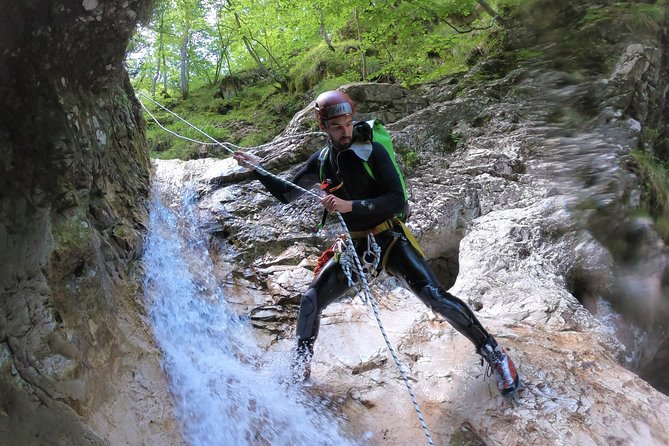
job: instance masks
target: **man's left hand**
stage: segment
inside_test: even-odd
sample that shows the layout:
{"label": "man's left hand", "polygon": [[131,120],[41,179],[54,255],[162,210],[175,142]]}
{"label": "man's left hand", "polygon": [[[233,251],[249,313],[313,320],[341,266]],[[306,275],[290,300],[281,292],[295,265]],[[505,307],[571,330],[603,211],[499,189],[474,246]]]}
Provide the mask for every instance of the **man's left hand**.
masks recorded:
{"label": "man's left hand", "polygon": [[333,212],[337,211],[341,213],[347,213],[352,211],[352,201],[344,200],[330,194],[331,195],[327,195],[321,199],[321,204],[325,207],[328,212]]}

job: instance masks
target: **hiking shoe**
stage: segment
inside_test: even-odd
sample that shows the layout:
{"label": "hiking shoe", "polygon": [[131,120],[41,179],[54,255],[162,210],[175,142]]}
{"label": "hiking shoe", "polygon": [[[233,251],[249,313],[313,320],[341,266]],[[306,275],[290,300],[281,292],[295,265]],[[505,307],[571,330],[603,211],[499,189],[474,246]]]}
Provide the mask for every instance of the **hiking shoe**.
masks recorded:
{"label": "hiking shoe", "polygon": [[292,377],[294,383],[301,383],[306,381],[310,377],[311,371],[310,363],[313,356],[313,344],[303,341],[298,341],[298,344],[293,353],[292,364]]}
{"label": "hiking shoe", "polygon": [[498,383],[498,389],[502,395],[508,395],[514,392],[518,389],[520,383],[519,376],[512,361],[506,353],[503,348],[497,345],[494,340],[490,340],[479,348],[478,352],[487,362],[489,368],[496,376]]}

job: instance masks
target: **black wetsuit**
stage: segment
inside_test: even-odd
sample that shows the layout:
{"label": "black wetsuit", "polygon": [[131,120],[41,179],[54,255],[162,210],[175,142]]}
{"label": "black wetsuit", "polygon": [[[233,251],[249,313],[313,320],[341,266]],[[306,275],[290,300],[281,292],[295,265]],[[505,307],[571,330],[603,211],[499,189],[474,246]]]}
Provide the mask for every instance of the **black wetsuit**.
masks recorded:
{"label": "black wetsuit", "polygon": [[[370,229],[392,218],[405,209],[406,203],[400,177],[387,151],[378,143],[373,143],[372,151],[367,161],[375,178],[371,178],[366,171],[362,160],[351,148],[337,153],[332,148],[323,164],[323,178],[330,180],[330,189],[335,196],[352,202],[352,212],[341,214],[350,231],[362,231]],[[383,259],[393,239],[398,238],[392,246],[386,262],[386,270],[416,295],[429,307],[443,317],[478,348],[491,338],[466,304],[448,292],[442,287],[422,256],[409,242],[403,232],[400,225],[375,235]],[[331,258],[302,297],[297,326],[298,345],[311,349],[318,333],[322,311],[325,307],[339,298],[348,290],[347,280],[340,265]],[[305,189],[321,181],[319,152],[315,152],[291,181]],[[294,200],[304,193],[270,176],[264,176],[256,172],[256,176],[277,199],[284,203]],[[367,238],[356,240],[356,250],[360,255],[367,247]]]}

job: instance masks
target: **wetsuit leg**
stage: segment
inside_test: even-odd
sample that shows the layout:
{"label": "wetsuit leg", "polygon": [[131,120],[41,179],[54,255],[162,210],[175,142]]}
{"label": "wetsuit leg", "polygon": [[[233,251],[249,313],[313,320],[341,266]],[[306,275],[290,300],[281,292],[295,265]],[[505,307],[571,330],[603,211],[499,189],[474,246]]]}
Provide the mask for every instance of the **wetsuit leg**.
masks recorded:
{"label": "wetsuit leg", "polygon": [[313,343],[318,335],[320,324],[321,313],[325,307],[339,298],[349,289],[346,278],[339,263],[335,262],[334,259],[330,259],[323,268],[301,299],[296,332],[298,340],[298,344],[303,345],[308,344],[313,348]]}
{"label": "wetsuit leg", "polygon": [[402,238],[395,243],[388,257],[386,269],[398,279],[406,287],[419,297],[426,305],[446,319],[453,327],[466,337],[478,348],[489,340],[490,336],[478,320],[472,311],[463,301],[446,291],[440,284],[423,257],[419,255],[406,239]]}

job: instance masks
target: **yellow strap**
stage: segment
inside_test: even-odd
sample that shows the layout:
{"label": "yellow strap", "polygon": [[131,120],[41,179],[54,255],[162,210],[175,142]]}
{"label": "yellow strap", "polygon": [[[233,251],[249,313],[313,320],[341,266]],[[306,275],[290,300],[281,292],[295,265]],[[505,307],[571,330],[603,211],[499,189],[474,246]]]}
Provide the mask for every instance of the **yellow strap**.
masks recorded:
{"label": "yellow strap", "polygon": [[[409,242],[424,259],[425,255],[419,246],[417,241],[409,229],[399,218],[395,218],[394,222],[399,224],[402,228],[403,233]],[[391,251],[398,239],[396,236],[391,242],[387,248],[382,260],[382,269],[385,270],[388,259]]]}
{"label": "yellow strap", "polygon": [[382,270],[385,270],[386,268],[387,261],[390,253],[395,243],[397,242],[398,238],[394,237],[393,239],[387,248],[383,258],[382,261]]}
{"label": "yellow strap", "polygon": [[[358,239],[366,236],[370,234],[376,235],[377,234],[392,228],[395,224],[399,224],[403,233],[409,242],[422,257],[425,258],[425,254],[420,247],[416,239],[403,221],[396,217],[392,219],[384,222],[369,230],[363,231],[351,231],[350,234],[352,239]],[[385,269],[387,260],[390,252],[398,238],[394,238],[387,248],[382,260],[382,269]]]}
{"label": "yellow strap", "polygon": [[409,242],[424,259],[425,255],[419,245],[417,241],[407,226],[399,218],[395,218],[394,220],[401,225],[404,234]]}
{"label": "yellow strap", "polygon": [[394,224],[394,220],[388,220],[368,230],[360,231],[350,231],[350,235],[352,239],[357,239],[361,238],[366,237],[370,234],[375,235],[392,228],[393,224]]}
{"label": "yellow strap", "polygon": [[[392,228],[396,224],[400,225],[404,234],[409,242],[423,258],[425,256],[417,241],[409,229],[403,221],[396,217],[384,222],[369,230],[361,231],[350,231],[351,239],[357,239],[365,237],[370,234],[375,235]],[[387,255],[383,256],[387,258]]]}

